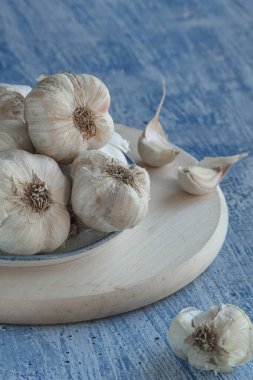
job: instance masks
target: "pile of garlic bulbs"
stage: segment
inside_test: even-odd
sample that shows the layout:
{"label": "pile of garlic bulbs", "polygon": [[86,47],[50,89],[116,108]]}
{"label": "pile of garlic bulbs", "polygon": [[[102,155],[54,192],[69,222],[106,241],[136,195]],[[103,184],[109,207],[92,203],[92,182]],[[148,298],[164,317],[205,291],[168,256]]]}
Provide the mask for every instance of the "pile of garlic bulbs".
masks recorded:
{"label": "pile of garlic bulbs", "polygon": [[60,73],[49,76],[41,76],[38,80],[37,86],[32,89],[26,86],[0,84],[0,250],[8,254],[30,255],[42,252],[51,252],[62,246],[70,234],[71,221],[75,220],[78,225],[76,231],[85,226],[101,232],[112,232],[134,227],[147,214],[150,190],[150,180],[146,170],[135,165],[128,165],[124,152],[128,152],[128,143],[114,131],[114,123],[109,113],[110,99],[109,91],[102,81],[92,75]]}

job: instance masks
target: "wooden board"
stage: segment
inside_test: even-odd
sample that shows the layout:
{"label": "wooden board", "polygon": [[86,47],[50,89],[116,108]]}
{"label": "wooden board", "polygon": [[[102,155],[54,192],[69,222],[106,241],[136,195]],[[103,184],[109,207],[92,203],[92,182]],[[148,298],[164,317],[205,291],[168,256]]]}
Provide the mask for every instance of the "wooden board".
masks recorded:
{"label": "wooden board", "polygon": [[[206,269],[218,253],[224,241],[228,223],[228,215],[225,199],[220,189],[206,196],[198,197],[189,195],[180,190],[177,183],[177,167],[192,164],[195,160],[183,151],[174,163],[160,169],[148,169],[151,177],[151,198],[148,216],[134,229],[125,231],[107,244],[90,251],[83,257],[70,262],[51,266],[19,268],[0,268],[0,323],[37,324],[51,324],[90,320],[125,312],[152,303],[169,295],[191,282]],[[123,126],[117,126],[120,133],[130,141],[132,157],[138,161],[136,145],[140,132]]]}

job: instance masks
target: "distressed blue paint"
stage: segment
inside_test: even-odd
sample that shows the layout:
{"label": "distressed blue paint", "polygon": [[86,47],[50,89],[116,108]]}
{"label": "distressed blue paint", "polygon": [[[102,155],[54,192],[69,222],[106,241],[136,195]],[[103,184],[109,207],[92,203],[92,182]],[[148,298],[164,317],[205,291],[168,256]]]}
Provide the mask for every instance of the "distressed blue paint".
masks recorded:
{"label": "distressed blue paint", "polygon": [[[168,95],[160,118],[172,140],[198,158],[206,155],[229,154],[252,149],[253,137],[253,30],[252,26],[253,4],[251,0],[160,0],[130,1],[110,0],[105,1],[57,0],[0,0],[0,81],[34,85],[34,80],[39,74],[60,71],[86,72],[96,74],[108,84],[112,97],[112,113],[115,121],[142,128],[153,115],[161,94],[160,74],[165,77],[168,88]],[[174,356],[167,343],[166,330],[172,319],[179,310],[188,305],[207,308],[213,304],[228,302],[239,305],[253,318],[253,267],[252,250],[253,242],[252,173],[253,161],[252,156],[237,164],[226,178],[222,185],[230,211],[230,224],[227,239],[220,254],[208,270],[190,285],[168,298],[153,305],[131,313],[94,322],[52,327],[36,327],[4,326],[0,330],[0,378],[6,380],[21,379],[96,379],[143,379],[148,380],[159,379],[214,379],[214,375],[195,370]],[[252,379],[252,363],[244,366],[230,375],[219,375],[216,379]]]}

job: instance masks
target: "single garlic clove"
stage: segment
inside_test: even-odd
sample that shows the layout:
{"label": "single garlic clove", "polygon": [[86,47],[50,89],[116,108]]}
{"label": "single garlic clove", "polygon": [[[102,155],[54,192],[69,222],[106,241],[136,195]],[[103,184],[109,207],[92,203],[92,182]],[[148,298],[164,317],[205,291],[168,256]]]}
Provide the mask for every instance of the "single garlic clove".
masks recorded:
{"label": "single garlic clove", "polygon": [[99,149],[108,143],[112,135],[114,128],[114,123],[108,111],[110,104],[110,95],[108,90],[104,83],[99,79],[93,76],[85,74],[77,74],[60,73],[50,76],[43,76],[25,100],[25,117],[28,123],[29,134],[34,145],[39,153],[45,154],[53,158],[58,162],[62,164],[70,164],[81,153],[89,149]]}
{"label": "single garlic clove", "polygon": [[206,194],[214,189],[219,183],[222,177],[222,173],[221,170],[217,171],[212,169],[204,168],[197,166],[191,166],[193,167],[183,168],[179,167],[178,172],[178,182],[182,189],[187,192],[194,195],[202,195]]}
{"label": "single garlic clove", "polygon": [[226,372],[230,370],[235,366],[245,363],[253,358],[253,326],[250,320],[243,310],[233,305],[225,304],[226,305],[214,306],[205,312],[191,307],[182,310],[172,322],[168,331],[168,337],[171,348],[178,356],[189,361],[190,364],[200,369],[209,370],[213,370],[216,372]]}
{"label": "single garlic clove", "polygon": [[138,149],[140,156],[145,163],[153,167],[161,167],[175,160],[175,159],[180,152],[177,148],[170,143],[169,142],[161,125],[159,121],[159,117],[160,113],[166,94],[165,87],[165,83],[162,79],[163,85],[163,94],[154,118],[150,121],[141,135],[138,142]]}
{"label": "single garlic clove", "polygon": [[129,145],[128,141],[123,138],[119,133],[115,132],[113,132],[113,134],[108,144],[101,148],[99,150],[105,153],[111,157],[114,158],[118,159],[127,164],[127,160],[124,154],[128,152],[129,150]]}
{"label": "single garlic clove", "polygon": [[73,183],[71,200],[73,209],[75,213],[85,225],[97,231],[106,232],[119,231],[128,228],[132,228],[147,215],[150,190],[150,181],[149,176],[146,170],[136,165],[128,165],[117,159],[113,159],[106,154],[100,151],[91,150],[79,155],[75,160],[72,165],[71,171]]}
{"label": "single garlic clove", "polygon": [[196,165],[191,166],[184,168],[179,167],[178,172],[178,182],[182,189],[191,194],[196,195],[204,195],[214,190],[221,181],[230,167],[241,159],[247,157],[248,153],[243,153],[238,155],[223,157],[207,157],[202,160]]}

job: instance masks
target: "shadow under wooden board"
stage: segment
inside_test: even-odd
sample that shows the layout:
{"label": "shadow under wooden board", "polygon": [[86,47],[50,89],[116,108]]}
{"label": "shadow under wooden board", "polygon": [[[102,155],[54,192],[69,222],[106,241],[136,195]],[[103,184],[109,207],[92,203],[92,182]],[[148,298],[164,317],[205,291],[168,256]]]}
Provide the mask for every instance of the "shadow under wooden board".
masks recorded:
{"label": "shadow under wooden board", "polygon": [[[148,169],[151,179],[151,197],[148,215],[141,223],[131,230],[127,230],[105,244],[87,252],[85,256],[69,262],[48,266],[10,268],[0,267],[0,322],[22,324],[46,324],[65,323],[90,320],[125,312],[150,304],[171,294],[188,284],[204,271],[217,255],[225,239],[228,223],[228,214],[225,199],[220,188],[206,196],[192,196],[181,191],[177,183],[177,167],[192,164],[195,160],[183,150],[174,163],[159,169]],[[140,131],[117,124],[117,130],[130,141],[131,150],[130,155],[134,160],[139,161],[136,148]]]}

